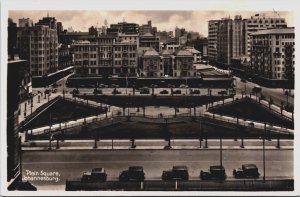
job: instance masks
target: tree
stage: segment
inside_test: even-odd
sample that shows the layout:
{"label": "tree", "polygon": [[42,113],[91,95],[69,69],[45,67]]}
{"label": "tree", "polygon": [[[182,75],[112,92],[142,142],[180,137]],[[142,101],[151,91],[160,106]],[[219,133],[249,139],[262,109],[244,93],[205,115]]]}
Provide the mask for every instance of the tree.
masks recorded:
{"label": "tree", "polygon": [[255,95],[256,96],[256,100],[257,100],[257,96],[260,92],[261,94],[262,89],[259,87],[255,86],[252,90],[252,91]]}

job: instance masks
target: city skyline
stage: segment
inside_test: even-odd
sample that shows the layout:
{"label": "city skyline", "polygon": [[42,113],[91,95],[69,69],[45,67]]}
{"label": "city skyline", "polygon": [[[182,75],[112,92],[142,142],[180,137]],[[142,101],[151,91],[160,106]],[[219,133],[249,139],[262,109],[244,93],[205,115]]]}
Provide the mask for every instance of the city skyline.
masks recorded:
{"label": "city skyline", "polygon": [[[104,25],[104,21],[107,20],[108,26],[113,23],[121,22],[124,20],[127,22],[133,22],[141,25],[146,24],[148,20],[151,20],[153,25],[157,27],[159,31],[174,31],[176,26],[180,28],[184,28],[188,31],[194,31],[199,33],[206,37],[208,34],[207,22],[210,20],[218,19],[226,17],[234,18],[235,15],[242,15],[243,18],[249,18],[257,13],[266,15],[266,17],[278,17],[285,18],[289,27],[294,26],[293,12],[279,11],[276,13],[273,11],[259,11],[261,12],[253,11],[100,11],[82,10],[70,11],[52,10],[48,11],[44,10],[35,10],[31,11],[27,10],[22,10],[14,11],[9,11],[9,18],[12,18],[14,22],[18,23],[18,19],[23,18],[31,18],[35,24],[41,17],[49,16],[55,17],[59,21],[61,21],[65,29],[72,27],[74,31],[87,32],[89,27],[96,26],[100,27]],[[198,22],[200,17],[202,19]]]}

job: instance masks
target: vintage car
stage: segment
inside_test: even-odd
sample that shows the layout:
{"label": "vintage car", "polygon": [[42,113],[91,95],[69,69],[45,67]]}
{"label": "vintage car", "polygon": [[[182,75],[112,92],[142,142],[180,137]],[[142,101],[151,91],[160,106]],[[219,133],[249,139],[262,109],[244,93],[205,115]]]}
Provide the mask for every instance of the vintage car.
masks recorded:
{"label": "vintage car", "polygon": [[93,168],[92,171],[84,172],[81,178],[81,181],[84,182],[105,182],[107,179],[107,175],[104,168]]}
{"label": "vintage car", "polygon": [[166,90],[162,90],[161,92],[160,90],[160,94],[166,94],[170,93]]}
{"label": "vintage car", "polygon": [[258,171],[258,169],[256,165],[254,164],[245,164],[240,168],[238,168],[233,170],[233,174],[235,178],[258,178],[260,175]]}
{"label": "vintage car", "polygon": [[188,170],[186,166],[173,166],[173,168],[172,169],[167,171],[163,171],[162,176],[162,180],[187,180],[189,179],[189,175]]}
{"label": "vintage car", "polygon": [[201,170],[200,174],[200,178],[203,180],[225,180],[227,177],[225,170],[226,169],[222,166],[220,165],[216,165],[214,166],[210,166],[209,170],[207,171],[203,171]]}
{"label": "vintage car", "polygon": [[104,168],[93,168],[91,172],[91,177],[93,181],[100,181],[105,182],[107,180],[107,176],[106,172]]}
{"label": "vintage car", "polygon": [[143,170],[143,167],[139,166],[132,166],[127,169],[129,170],[125,170],[120,173],[119,178],[120,181],[144,181],[145,177],[145,174]]}

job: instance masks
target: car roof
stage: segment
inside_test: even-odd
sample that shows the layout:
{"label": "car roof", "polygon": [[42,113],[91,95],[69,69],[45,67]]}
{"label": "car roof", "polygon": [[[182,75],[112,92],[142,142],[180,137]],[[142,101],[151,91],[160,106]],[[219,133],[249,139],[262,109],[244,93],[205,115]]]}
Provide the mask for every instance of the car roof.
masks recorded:
{"label": "car roof", "polygon": [[103,172],[104,174],[105,170],[104,168],[94,168],[93,167],[92,172]]}
{"label": "car roof", "polygon": [[225,170],[224,166],[216,165],[214,166],[210,166],[210,170]]}
{"label": "car roof", "polygon": [[130,165],[129,170],[136,171],[143,171],[143,167],[141,166],[131,166]]}
{"label": "car roof", "polygon": [[173,170],[187,170],[187,167],[185,166],[173,166]]}
{"label": "car roof", "polygon": [[84,172],[83,175],[91,175],[91,172],[89,170],[88,172]]}
{"label": "car roof", "polygon": [[258,167],[254,164],[244,164],[241,166],[248,169],[251,168],[256,168]]}

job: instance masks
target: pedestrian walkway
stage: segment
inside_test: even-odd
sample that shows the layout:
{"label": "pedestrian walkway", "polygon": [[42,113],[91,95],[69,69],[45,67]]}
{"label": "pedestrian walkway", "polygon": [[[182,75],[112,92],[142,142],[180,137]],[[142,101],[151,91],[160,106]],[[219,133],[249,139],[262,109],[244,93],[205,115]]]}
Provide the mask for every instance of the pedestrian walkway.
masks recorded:
{"label": "pedestrian walkway", "polygon": [[[46,140],[42,140],[32,141],[22,143],[22,150],[48,150],[50,145],[52,149],[57,149],[63,150],[98,149],[102,150],[121,149],[135,149],[139,150],[150,149],[156,149],[161,150],[168,146],[168,141],[157,139],[150,140],[146,140],[138,139],[133,141],[131,140],[112,140],[107,139],[101,140],[95,142],[95,140],[75,140],[55,141],[50,142]],[[189,150],[198,149],[220,149],[220,141],[215,139],[203,140],[200,144],[200,141],[196,139],[174,139],[170,141],[171,149],[177,150],[186,149],[191,149]],[[226,139],[222,139],[222,149],[262,149],[262,140],[254,139],[236,140]],[[281,141],[275,140],[270,141],[266,140],[265,143],[265,148],[270,150],[274,149],[293,149],[293,140],[282,139]]]}

